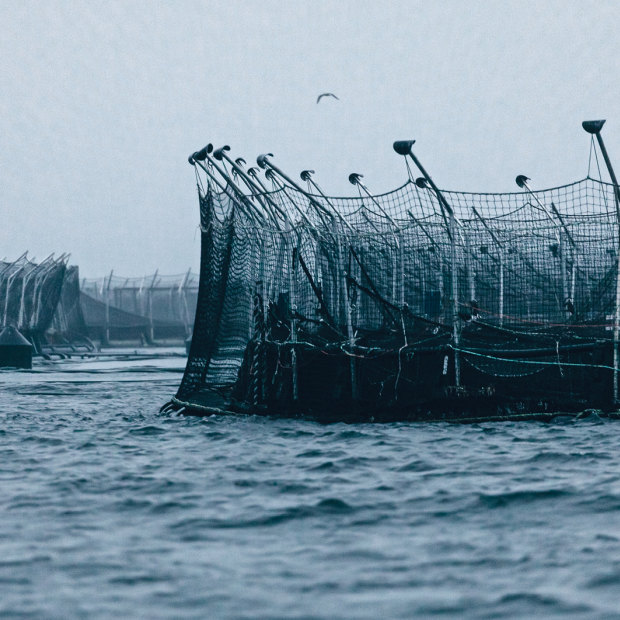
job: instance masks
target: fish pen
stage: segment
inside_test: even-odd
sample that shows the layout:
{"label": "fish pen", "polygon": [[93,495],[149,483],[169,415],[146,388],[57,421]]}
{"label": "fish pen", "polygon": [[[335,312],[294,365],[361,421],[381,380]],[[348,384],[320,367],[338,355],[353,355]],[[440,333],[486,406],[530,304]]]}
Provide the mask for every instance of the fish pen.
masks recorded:
{"label": "fish pen", "polygon": [[88,337],[87,328],[82,309],[79,284],[80,280],[78,266],[73,265],[66,268],[65,275],[51,325],[45,333],[47,343],[43,347],[44,351],[56,352],[63,348],[67,351],[78,350],[77,347],[85,348],[89,351],[93,351],[95,347]]}
{"label": "fish pen", "polygon": [[197,300],[199,276],[190,270],[180,275],[161,275],[158,270],[150,276],[128,278],[116,275],[112,272],[104,278],[90,279],[84,278],[81,282],[82,304],[86,317],[86,322],[91,336],[105,343],[112,341],[142,340],[148,343],[168,339],[183,341],[191,335]]}
{"label": "fish pen", "polygon": [[57,258],[52,255],[38,263],[30,259],[26,252],[15,261],[0,261],[0,326],[15,328],[33,344],[36,353],[42,354],[47,346],[54,343],[83,342],[85,331],[79,305],[78,272],[77,267],[67,265],[69,255],[63,254]]}
{"label": "fish pen", "polygon": [[356,172],[349,177],[359,196],[344,199],[324,194],[310,169],[302,172],[298,183],[274,163],[272,154],[258,156],[258,168],[246,168],[243,158],[232,159],[227,146],[215,150],[209,145],[188,158],[196,173],[200,203],[201,269],[194,333],[186,370],[176,396],[162,409],[192,414],[237,413],[310,418],[325,422],[344,421],[545,419],[561,413],[574,414],[593,408],[612,416],[617,409],[620,324],[619,232],[620,191],[600,133],[604,120],[583,123],[603,157],[612,183],[590,177],[552,189],[534,190],[524,175],[518,175],[515,193],[475,193],[440,190],[413,152],[414,141],[394,142],[394,151],[404,157],[409,178],[403,186],[386,194],[374,195]]}

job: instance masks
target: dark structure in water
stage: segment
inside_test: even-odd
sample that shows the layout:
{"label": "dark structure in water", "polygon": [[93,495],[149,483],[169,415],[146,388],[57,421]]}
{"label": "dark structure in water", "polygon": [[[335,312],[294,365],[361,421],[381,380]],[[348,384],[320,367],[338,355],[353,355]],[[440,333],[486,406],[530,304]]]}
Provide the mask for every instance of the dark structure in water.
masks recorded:
{"label": "dark structure in water", "polygon": [[180,275],[166,276],[158,273],[140,278],[127,278],[116,276],[112,273],[106,278],[82,280],[81,287],[81,302],[88,330],[89,336],[104,343],[142,340],[146,343],[172,339],[184,342],[191,334],[196,307],[198,288],[198,276],[190,271]]}
{"label": "dark structure in water", "polygon": [[[185,374],[177,394],[165,408],[200,415],[225,412],[310,417],[324,421],[452,420],[461,421],[550,417],[558,412],[577,413],[593,407],[613,416],[617,405],[620,327],[620,292],[619,261],[620,191],[600,134],[603,120],[583,123],[602,153],[613,183],[590,178],[552,189],[533,191],[524,175],[517,177],[519,193],[481,194],[439,190],[413,152],[413,141],[396,142],[393,149],[405,158],[410,180],[396,191],[373,196],[356,173],[348,177],[360,194],[356,199],[325,196],[309,170],[301,172],[302,187],[274,164],[270,154],[257,159],[266,176],[230,157],[226,146],[214,151],[210,145],[189,157],[198,179],[202,236],[201,278],[194,333]],[[409,163],[416,165],[422,176],[415,179]]]}
{"label": "dark structure in water", "polygon": [[7,367],[29,369],[32,367],[32,359],[33,345],[14,327],[8,326],[0,331],[0,368],[5,368]]}
{"label": "dark structure in water", "polygon": [[67,265],[68,255],[62,255],[56,259],[53,255],[38,263],[31,261],[26,253],[13,262],[0,262],[0,326],[5,327],[10,326],[18,330],[32,343],[35,353],[42,354],[59,346],[72,348],[76,345],[90,347],[86,334],[86,328],[80,305],[78,267]]}

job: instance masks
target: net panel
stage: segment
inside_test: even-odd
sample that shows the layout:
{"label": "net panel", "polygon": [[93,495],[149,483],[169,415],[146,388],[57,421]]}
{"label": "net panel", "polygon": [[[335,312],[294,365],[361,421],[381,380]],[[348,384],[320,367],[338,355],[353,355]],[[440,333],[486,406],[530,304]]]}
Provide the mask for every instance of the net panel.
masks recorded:
{"label": "net panel", "polygon": [[40,263],[33,262],[24,255],[13,262],[0,262],[0,314],[3,326],[12,325],[25,334],[41,336],[50,326],[60,298],[67,271],[67,256],[63,255],[57,259],[52,256]]}
{"label": "net panel", "polygon": [[61,339],[72,342],[83,340],[87,337],[87,329],[80,301],[79,270],[77,266],[69,266],[66,271],[65,277],[62,285],[60,297],[54,313],[52,324],[53,335],[56,340]]}
{"label": "net panel", "polygon": [[[484,373],[499,377],[539,373],[545,364],[558,363],[561,343],[612,342],[616,307],[616,285],[618,274],[618,223],[612,185],[588,178],[566,186],[532,192],[483,194],[443,191],[453,213],[446,212],[435,193],[410,181],[392,193],[345,198],[310,195],[288,186],[242,199],[231,188],[219,193],[208,187],[200,193],[202,259],[194,338],[185,375],[177,396],[181,399],[204,388],[233,386],[251,342],[299,343],[326,355],[335,348],[361,357],[428,348],[434,339],[450,334],[452,348],[461,350],[466,362]],[[517,361],[505,360],[498,354],[512,343],[525,351]],[[483,325],[488,328],[485,352],[480,351],[478,333]],[[278,209],[286,215],[276,227],[273,215]],[[527,337],[538,339],[527,354]],[[277,361],[284,372],[287,360]]]}
{"label": "net panel", "polygon": [[[142,277],[123,277],[112,274],[104,278],[85,279],[81,280],[81,292],[88,297],[90,307],[94,307],[93,300],[113,308],[113,313],[118,319],[116,327],[121,327],[123,322],[120,318],[125,313],[134,317],[142,317],[142,321],[148,328],[159,324],[161,334],[163,326],[179,326],[186,336],[190,334],[197,303],[199,275],[190,270],[184,274],[170,275],[162,275],[158,273]],[[91,329],[100,323],[93,322],[95,313],[90,312],[86,319]],[[121,313],[114,312],[119,309]],[[102,325],[106,319],[102,319]]]}

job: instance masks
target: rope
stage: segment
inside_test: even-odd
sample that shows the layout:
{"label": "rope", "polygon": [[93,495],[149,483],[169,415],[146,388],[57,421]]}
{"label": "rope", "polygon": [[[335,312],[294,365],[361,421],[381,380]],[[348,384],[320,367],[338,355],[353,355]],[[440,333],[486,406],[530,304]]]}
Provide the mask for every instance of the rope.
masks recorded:
{"label": "rope", "polygon": [[[464,192],[443,192],[461,224],[452,241],[435,193],[418,187],[406,158],[408,181],[398,190],[380,195],[366,195],[359,184],[354,197],[316,197],[317,202],[328,202],[331,219],[322,215],[310,193],[272,181],[274,192],[262,192],[291,222],[287,232],[244,208],[245,201],[228,187],[219,192],[197,169],[199,193],[206,189],[211,198],[204,201],[200,290],[208,297],[207,309],[218,308],[218,322],[196,336],[197,344],[188,363],[187,382],[193,386],[234,385],[242,365],[247,362],[253,383],[247,393],[248,404],[263,402],[261,355],[278,351],[279,363],[272,368],[276,374],[292,361],[292,347],[300,364],[330,355],[371,360],[385,358],[384,368],[375,380],[394,387],[394,399],[402,398],[409,377],[408,354],[426,351],[446,351],[454,321],[463,327],[461,344],[451,341],[453,349],[483,368],[494,364],[534,372],[554,364],[565,376],[574,363],[561,362],[567,351],[607,346],[611,338],[607,316],[613,309],[613,286],[617,272],[617,221],[609,209],[612,185],[589,177],[600,165],[595,143],[591,141],[586,180],[535,192],[542,204],[553,204],[574,240],[579,259],[577,266],[562,256],[553,225],[526,192],[491,194]],[[294,235],[298,268],[293,268],[284,242]],[[300,325],[298,343],[292,343],[291,319]],[[251,340],[256,347],[244,363],[243,354]],[[255,297],[254,286],[263,281],[260,303]],[[576,367],[610,369],[604,365],[581,363]],[[571,307],[566,308],[564,292],[570,291]],[[453,309],[458,307],[460,318],[455,319]]]}
{"label": "rope", "polygon": [[[461,348],[457,348],[450,344],[446,345],[452,349],[468,355],[472,355],[478,357],[490,359],[495,361],[508,362],[516,364],[523,364],[547,366],[554,366],[558,365],[558,362],[548,362],[536,360],[520,360],[489,355]],[[619,369],[607,365],[562,362],[563,366],[579,367],[584,368],[597,368],[610,370],[615,372]]]}
{"label": "rope", "polygon": [[590,144],[589,155],[588,160],[588,164],[587,177],[590,177],[592,154],[594,147],[594,136],[592,133]]}

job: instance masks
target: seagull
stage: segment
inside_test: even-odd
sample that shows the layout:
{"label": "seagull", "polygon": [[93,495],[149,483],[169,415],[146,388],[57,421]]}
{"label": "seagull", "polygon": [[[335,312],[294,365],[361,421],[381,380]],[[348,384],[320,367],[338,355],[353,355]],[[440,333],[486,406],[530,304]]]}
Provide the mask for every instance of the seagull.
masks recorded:
{"label": "seagull", "polygon": [[332,97],[336,99],[336,100],[340,100],[339,99],[335,94],[328,92],[318,95],[316,103],[318,104],[323,97]]}

